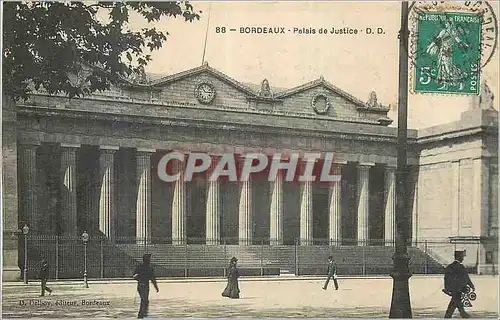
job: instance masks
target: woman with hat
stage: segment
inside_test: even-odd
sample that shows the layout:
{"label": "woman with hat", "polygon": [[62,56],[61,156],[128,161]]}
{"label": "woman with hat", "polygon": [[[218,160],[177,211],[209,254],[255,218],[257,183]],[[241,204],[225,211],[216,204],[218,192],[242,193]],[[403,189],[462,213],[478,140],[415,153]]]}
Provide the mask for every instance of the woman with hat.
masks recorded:
{"label": "woman with hat", "polygon": [[227,275],[228,273],[228,283],[222,294],[223,297],[228,297],[232,299],[237,299],[239,298],[239,294],[240,292],[238,283],[239,273],[237,267],[237,263],[238,259],[234,257],[230,260],[230,266],[229,264]]}

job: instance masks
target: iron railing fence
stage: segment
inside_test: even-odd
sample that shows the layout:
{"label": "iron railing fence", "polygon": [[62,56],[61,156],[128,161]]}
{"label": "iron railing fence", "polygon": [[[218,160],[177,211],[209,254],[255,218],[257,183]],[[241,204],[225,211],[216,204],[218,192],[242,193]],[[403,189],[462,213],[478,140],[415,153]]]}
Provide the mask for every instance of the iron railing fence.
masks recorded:
{"label": "iron railing fence", "polygon": [[[287,273],[298,275],[325,275],[328,256],[332,256],[337,265],[339,275],[389,275],[393,267],[394,243],[381,240],[359,241],[355,239],[344,239],[339,242],[326,239],[316,239],[308,243],[297,239],[293,245],[278,245],[266,239],[253,239],[252,245],[238,245],[238,239],[225,238],[220,240],[208,241],[209,245],[205,244],[206,239],[190,238],[185,241],[174,240],[167,238],[154,238],[142,239],[130,237],[118,237],[113,240],[103,237],[92,237],[85,243],[78,237],[28,235],[24,244],[24,236],[20,241],[20,269],[24,269],[24,247],[27,246],[27,274],[29,279],[37,279],[42,259],[48,260],[50,268],[50,278],[58,279],[83,278],[85,267],[89,278],[130,278],[136,265],[140,263],[144,253],[151,253],[157,276],[166,277],[225,276],[229,258],[237,257],[240,270],[243,275],[276,275]],[[444,266],[452,260],[456,244],[452,244],[448,239],[430,239],[408,243],[408,253],[410,257],[410,269],[415,274],[425,274],[442,273]]]}

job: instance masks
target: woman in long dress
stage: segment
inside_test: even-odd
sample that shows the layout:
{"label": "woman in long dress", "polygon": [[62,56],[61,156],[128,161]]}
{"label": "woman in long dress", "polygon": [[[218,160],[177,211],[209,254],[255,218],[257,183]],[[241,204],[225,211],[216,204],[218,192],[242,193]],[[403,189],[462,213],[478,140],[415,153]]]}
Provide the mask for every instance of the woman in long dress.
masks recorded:
{"label": "woman in long dress", "polygon": [[440,89],[446,89],[450,85],[459,85],[461,91],[463,89],[464,85],[463,81],[467,75],[453,60],[453,53],[455,49],[455,43],[463,48],[467,48],[470,46],[460,39],[461,31],[453,25],[451,20],[445,21],[445,26],[427,47],[426,52],[431,55],[437,56],[437,82],[444,84]]}
{"label": "woman in long dress", "polygon": [[239,294],[240,292],[238,283],[239,273],[237,267],[237,258],[233,257],[230,261],[230,266],[229,264],[227,275],[228,273],[228,281],[227,285],[222,294],[223,297],[228,297],[232,299],[237,299],[239,298]]}

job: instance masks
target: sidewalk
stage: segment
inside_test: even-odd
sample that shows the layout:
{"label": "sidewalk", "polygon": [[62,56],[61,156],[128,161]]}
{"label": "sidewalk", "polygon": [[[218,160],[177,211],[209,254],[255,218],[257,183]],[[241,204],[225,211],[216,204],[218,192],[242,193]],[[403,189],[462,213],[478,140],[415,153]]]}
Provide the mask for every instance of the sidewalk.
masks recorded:
{"label": "sidewalk", "polygon": [[[259,281],[263,281],[267,282],[272,281],[309,281],[324,280],[326,275],[324,276],[301,276],[288,275],[284,276],[251,277],[240,277],[240,281],[246,282]],[[227,278],[215,277],[195,277],[191,278],[157,278],[158,283],[194,283],[212,282],[216,283],[221,282],[226,282]],[[131,279],[117,278],[109,279],[95,279],[88,279],[88,285],[97,284],[110,284],[135,283],[135,280]],[[83,285],[83,279],[64,279],[54,280],[50,279],[50,283],[58,285]],[[339,279],[390,279],[390,275],[370,276],[345,276],[339,275]],[[27,285],[21,280],[17,282],[3,282],[2,285],[7,287],[16,286],[25,286],[34,285],[39,286],[39,280],[30,280]],[[413,275],[412,278],[441,278],[444,276],[436,273],[431,275]],[[489,275],[479,276],[475,275],[471,275],[471,277],[496,277]]]}

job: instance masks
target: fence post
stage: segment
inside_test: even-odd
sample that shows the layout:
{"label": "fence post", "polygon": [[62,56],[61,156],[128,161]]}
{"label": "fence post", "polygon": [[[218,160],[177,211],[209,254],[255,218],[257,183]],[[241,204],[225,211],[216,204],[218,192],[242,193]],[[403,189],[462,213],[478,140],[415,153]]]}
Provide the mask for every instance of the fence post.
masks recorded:
{"label": "fence post", "polygon": [[295,239],[294,245],[295,265],[295,275],[298,276],[299,276],[299,260],[298,253],[299,255],[298,248],[298,239]]}
{"label": "fence post", "polygon": [[427,240],[425,240],[425,248],[424,246],[425,257],[424,274],[427,275],[428,273],[428,253]]}
{"label": "fence post", "polygon": [[59,240],[59,236],[56,235],[55,242],[55,279],[58,280],[59,276]]}
{"label": "fence post", "polygon": [[103,239],[100,239],[100,277],[103,278],[104,278],[104,256]]}
{"label": "fence post", "polygon": [[[225,239],[224,241],[224,263],[225,264],[227,260],[227,243]],[[227,276],[226,271],[226,269],[225,265],[224,265],[223,270],[224,278],[228,277]]]}
{"label": "fence post", "polygon": [[184,266],[184,277],[187,278],[188,276],[188,264],[187,266],[188,260],[188,245],[186,240],[185,249]]}
{"label": "fence post", "polygon": [[362,274],[363,276],[366,275],[366,268],[365,251],[365,246],[362,246]]}
{"label": "fence post", "polygon": [[260,263],[260,270],[261,268],[260,273],[262,277],[264,275],[263,264],[263,240],[261,240],[261,246]]}

